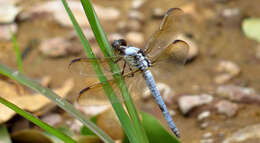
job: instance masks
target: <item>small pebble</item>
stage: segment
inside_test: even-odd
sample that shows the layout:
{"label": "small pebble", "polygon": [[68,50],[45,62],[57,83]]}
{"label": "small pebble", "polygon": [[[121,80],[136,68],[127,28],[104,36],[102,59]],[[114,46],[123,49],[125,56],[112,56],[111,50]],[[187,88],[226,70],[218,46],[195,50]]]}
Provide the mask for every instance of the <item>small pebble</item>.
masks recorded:
{"label": "small pebble", "polygon": [[214,78],[215,83],[220,84],[222,84],[227,82],[233,78],[234,77],[230,74],[222,73],[224,74],[219,75]]}
{"label": "small pebble", "polygon": [[22,9],[18,7],[11,3],[7,2],[1,2],[0,5],[0,23],[2,24],[13,23],[16,17],[19,13],[21,10]]}
{"label": "small pebble", "polygon": [[219,75],[214,78],[214,81],[218,84],[222,84],[229,81],[230,80],[239,75],[241,71],[239,67],[239,66],[234,63],[230,61],[221,61],[216,67],[215,69],[218,74],[219,72]]}
{"label": "small pebble", "polygon": [[15,35],[18,29],[17,24],[13,23],[11,24],[6,24],[0,25],[0,34],[1,32],[0,37],[0,41],[10,41],[11,39],[11,35],[10,31],[13,31],[11,32]]}
{"label": "small pebble", "polygon": [[203,134],[203,139],[210,139],[208,138],[212,137],[212,133],[210,132],[206,132],[208,133]]}
{"label": "small pebble", "polygon": [[74,132],[79,133],[81,128],[83,125],[79,120],[74,120],[72,121],[67,122],[68,126],[69,125],[70,130]]}
{"label": "small pebble", "polygon": [[201,113],[200,113],[197,118],[199,122],[200,121],[201,121],[207,118],[211,115],[211,112],[209,111],[205,111]]}
{"label": "small pebble", "polygon": [[165,11],[163,9],[159,8],[156,8],[152,9],[152,17],[156,19],[160,19],[164,17],[165,13]]}
{"label": "small pebble", "polygon": [[56,125],[62,121],[62,117],[60,115],[56,113],[52,113],[52,114],[45,115],[40,119],[43,121],[48,124],[52,126]]}
{"label": "small pebble", "polygon": [[232,75],[238,75],[240,72],[240,67],[239,69],[238,65],[231,61],[222,61],[217,65],[216,70],[218,72],[227,72],[231,74]]}
{"label": "small pebble", "polygon": [[132,9],[138,9],[143,6],[143,4],[147,1],[145,0],[132,0]]}
{"label": "small pebble", "polygon": [[213,97],[210,95],[206,94],[202,94],[200,95],[187,95],[181,96],[178,100],[178,104],[182,113],[185,114],[189,113],[193,108],[206,104],[208,104],[213,101]]}
{"label": "small pebble", "polygon": [[139,32],[130,32],[126,34],[126,40],[128,41],[129,45],[138,45],[136,46],[144,44],[144,37],[143,33]]}
{"label": "small pebble", "polygon": [[208,127],[209,125],[209,123],[207,122],[203,122],[205,123],[200,124],[200,129],[204,129]]}
{"label": "small pebble", "polygon": [[223,10],[222,14],[223,16],[228,18],[233,17],[239,15],[240,15],[240,10],[237,8],[227,8]]}
{"label": "small pebble", "polygon": [[229,117],[232,117],[237,113],[238,109],[238,105],[234,103],[228,102],[230,101],[223,100],[221,101],[220,101],[215,105],[215,109],[216,108],[218,113],[223,114]]}
{"label": "small pebble", "polygon": [[224,8],[226,9],[221,9],[220,14],[220,15],[223,19],[222,21],[224,25],[229,26],[240,26],[241,22],[243,18],[243,16],[240,9],[238,8]]}

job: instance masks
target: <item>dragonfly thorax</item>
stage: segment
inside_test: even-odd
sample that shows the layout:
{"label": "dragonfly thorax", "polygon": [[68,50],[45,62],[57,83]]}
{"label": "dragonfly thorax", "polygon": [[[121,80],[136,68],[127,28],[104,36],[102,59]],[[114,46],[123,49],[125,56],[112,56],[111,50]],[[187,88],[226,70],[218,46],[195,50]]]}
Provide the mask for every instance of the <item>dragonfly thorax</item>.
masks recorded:
{"label": "dragonfly thorax", "polygon": [[139,69],[143,71],[144,70],[150,67],[151,65],[151,63],[147,58],[142,49],[137,48],[133,46],[124,46],[125,50],[124,48],[123,53],[121,53],[124,59],[127,63],[132,69]]}

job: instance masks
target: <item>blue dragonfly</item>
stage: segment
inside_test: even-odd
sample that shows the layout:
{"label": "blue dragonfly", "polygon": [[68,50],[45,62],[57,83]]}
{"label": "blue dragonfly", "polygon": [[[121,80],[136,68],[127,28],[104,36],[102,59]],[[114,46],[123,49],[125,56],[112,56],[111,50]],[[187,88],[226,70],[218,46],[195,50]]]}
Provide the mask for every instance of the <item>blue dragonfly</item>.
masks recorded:
{"label": "blue dragonfly", "polygon": [[[170,58],[174,66],[171,68],[177,68],[178,65],[183,65],[187,59],[189,47],[185,41],[178,39],[178,35],[181,31],[180,25],[176,22],[182,19],[183,15],[183,11],[178,8],[172,8],[167,11],[158,29],[151,37],[144,48],[138,48],[127,44],[127,42],[123,39],[113,41],[111,45],[115,53],[116,57],[114,57],[116,63],[119,63],[122,68],[121,74],[127,81],[131,81],[129,85],[132,89],[136,89],[133,85],[138,85],[139,80],[135,79],[136,75],[141,75],[147,86],[151,94],[154,98],[157,103],[167,122],[170,128],[177,137],[180,137],[180,134],[163,100],[157,87],[151,71],[150,72],[151,67],[156,66],[163,61]],[[77,58],[72,60],[68,68],[73,72],[75,72],[87,76],[97,76],[91,67],[91,61],[96,61],[100,63],[104,69],[104,74],[109,77],[116,73],[110,72],[107,62],[107,58],[97,58],[93,59],[87,58]],[[108,102],[103,89],[101,83],[94,83],[80,91],[77,101],[81,104],[86,105],[100,105],[107,104]],[[119,91],[113,79],[108,81],[117,93]],[[143,84],[137,88],[145,89]]]}

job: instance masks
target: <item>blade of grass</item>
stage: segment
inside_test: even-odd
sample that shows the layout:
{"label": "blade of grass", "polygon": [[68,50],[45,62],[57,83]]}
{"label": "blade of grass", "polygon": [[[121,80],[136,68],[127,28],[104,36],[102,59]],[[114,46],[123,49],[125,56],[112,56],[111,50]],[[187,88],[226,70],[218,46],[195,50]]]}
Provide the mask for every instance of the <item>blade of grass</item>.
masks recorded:
{"label": "blade of grass", "polygon": [[[116,113],[127,135],[131,141],[136,143],[139,142],[137,138],[136,139],[137,135],[131,121],[128,116],[124,110],[112,88],[108,82],[101,69],[100,65],[95,61],[91,62],[91,63],[97,75],[102,75],[98,77],[100,81],[101,82],[106,94],[108,97],[110,101],[115,101],[115,102],[112,106]],[[67,0],[62,0],[62,2],[64,6],[66,11],[69,16],[78,35],[83,46],[85,51],[88,58],[95,58],[95,56],[91,49],[90,45],[87,40],[82,31],[80,27],[72,13],[66,1]]]}
{"label": "blade of grass", "polygon": [[76,143],[76,141],[54,128],[45,123],[32,115],[30,113],[26,112],[22,109],[10,102],[1,97],[0,98],[0,103],[1,103],[6,106],[13,110],[17,113],[22,116],[28,120],[29,120],[46,131],[57,137],[67,143]]}
{"label": "blade of grass", "polygon": [[7,129],[5,125],[3,124],[1,125],[0,126],[0,141],[4,143],[11,143],[11,140]]}
{"label": "blade of grass", "polygon": [[[113,52],[111,48],[107,38],[95,12],[94,8],[89,0],[81,0],[82,5],[84,9],[86,15],[93,31],[97,41],[105,57],[111,57],[113,56]],[[120,74],[114,74],[114,78],[121,92],[124,99],[127,110],[132,120],[138,136],[141,140],[142,143],[147,143],[149,142],[141,123],[141,122],[136,109],[129,93],[127,87],[123,78]],[[119,68],[117,64],[110,60],[109,63],[111,71],[115,73],[121,73]]]}
{"label": "blade of grass", "polygon": [[80,121],[86,126],[90,129],[106,143],[114,143],[114,141],[106,134],[92,122],[86,119],[84,115],[80,113],[77,109],[75,109],[73,105],[72,105],[64,99],[57,95],[49,89],[41,86],[40,84],[22,74],[17,71],[13,70],[6,66],[0,63],[0,74],[2,74],[21,83],[22,84],[40,93],[48,98],[54,102],[60,107]]}
{"label": "blade of grass", "polygon": [[15,36],[11,30],[9,30],[11,34],[11,38],[12,40],[13,46],[16,56],[17,63],[18,67],[18,69],[22,74],[24,70],[23,71],[22,59],[19,47]]}

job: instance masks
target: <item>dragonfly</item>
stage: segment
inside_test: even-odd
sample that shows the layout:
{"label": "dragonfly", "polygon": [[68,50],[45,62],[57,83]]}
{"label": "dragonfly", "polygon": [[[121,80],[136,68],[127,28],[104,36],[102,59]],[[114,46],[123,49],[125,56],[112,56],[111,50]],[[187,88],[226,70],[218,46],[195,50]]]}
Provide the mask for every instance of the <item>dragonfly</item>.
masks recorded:
{"label": "dragonfly", "polygon": [[[116,40],[112,42],[111,46],[115,54],[115,57],[113,57],[115,63],[121,62],[122,69],[120,72],[126,81],[132,79],[136,86],[137,82],[135,78],[137,74],[141,75],[151,93],[159,107],[164,117],[173,133],[178,137],[180,137],[180,133],[173,120],[169,113],[169,112],[157,87],[155,80],[151,71],[152,67],[159,65],[158,63],[170,58],[173,64],[172,68],[176,68],[180,65],[184,65],[185,62],[188,56],[189,46],[186,42],[178,38],[178,34],[181,34],[181,25],[178,24],[178,21],[182,19],[184,13],[181,9],[177,8],[170,8],[164,16],[159,28],[151,37],[148,41],[144,48],[138,48],[134,46],[128,45],[126,40],[122,39]],[[94,61],[98,62],[103,66],[105,76],[111,76],[119,73],[114,73],[109,70],[107,63],[107,58],[75,58],[69,65],[69,69],[82,75],[89,76],[99,76],[91,69],[91,62]],[[102,83],[97,82],[81,90],[77,99],[78,103],[85,105],[89,105],[95,102],[95,104],[103,104],[105,99],[107,100],[103,89],[102,88]],[[112,78],[109,82],[114,89],[115,82]]]}

